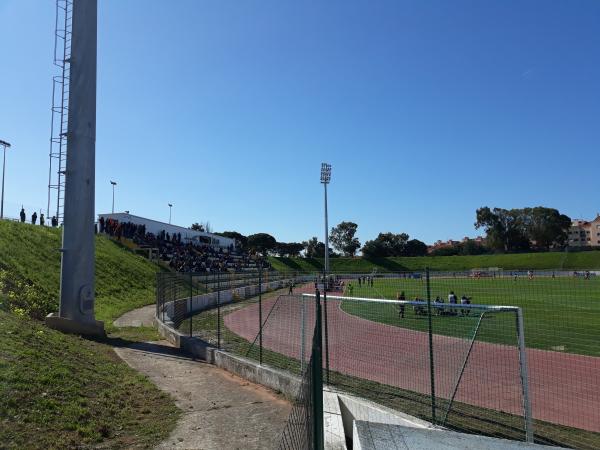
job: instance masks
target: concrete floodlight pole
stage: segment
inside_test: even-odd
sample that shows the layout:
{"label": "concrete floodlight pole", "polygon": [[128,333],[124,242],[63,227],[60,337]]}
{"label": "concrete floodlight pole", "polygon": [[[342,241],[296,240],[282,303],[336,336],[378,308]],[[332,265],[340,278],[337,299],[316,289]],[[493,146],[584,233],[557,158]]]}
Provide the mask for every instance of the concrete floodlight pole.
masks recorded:
{"label": "concrete floodlight pole", "polygon": [[111,180],[110,182],[112,186],[112,213],[114,214],[115,195],[115,187],[117,184],[116,182]]}
{"label": "concrete floodlight pole", "polygon": [[95,291],[95,245],[94,241],[95,185],[96,94],[97,42],[97,0],[73,0],[71,50],[69,90],[70,94],[69,103],[64,211],[60,296],[60,307],[58,316],[52,314],[45,319],[48,326],[64,331],[82,334],[103,335],[104,331],[103,323],[95,320],[94,313]]}
{"label": "concrete floodlight pole", "polygon": [[172,214],[171,215],[172,210],[172,206],[174,206],[170,203],[168,204],[169,208],[169,224],[171,224]]}
{"label": "concrete floodlight pole", "polygon": [[3,219],[4,193],[5,175],[5,165],[6,153],[6,149],[11,147],[11,144],[5,141],[1,140],[0,139],[0,144],[3,148],[3,153],[2,186],[1,194],[0,211],[0,219]]}
{"label": "concrete floodlight pole", "polygon": [[325,253],[324,257],[325,273],[328,274],[329,272],[329,261],[328,232],[329,234],[328,225],[328,214],[327,191],[327,185],[329,184],[331,177],[331,165],[326,163],[322,163],[321,168],[321,182],[324,186],[324,212],[325,234]]}

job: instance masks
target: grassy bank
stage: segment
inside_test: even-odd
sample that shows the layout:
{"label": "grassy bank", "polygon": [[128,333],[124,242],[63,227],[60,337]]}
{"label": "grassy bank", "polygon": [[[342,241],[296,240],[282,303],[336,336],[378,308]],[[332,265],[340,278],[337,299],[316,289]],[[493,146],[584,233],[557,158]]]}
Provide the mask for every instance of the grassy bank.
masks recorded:
{"label": "grassy bank", "polygon": [[61,230],[4,221],[0,221],[0,440],[2,448],[79,448],[99,445],[103,448],[148,448],[164,440],[174,427],[179,414],[172,399],[120,360],[113,351],[113,346],[123,344],[123,340],[155,340],[159,336],[153,328],[116,329],[111,323],[123,313],[154,301],[155,274],[158,267],[103,237],[96,237],[96,317],[104,322],[110,338],[96,342],[46,329],[40,321],[47,313],[58,311]]}
{"label": "grassy bank", "polygon": [[37,321],[18,317],[5,311],[0,311],[0,408],[2,418],[0,422],[0,440],[3,448],[78,448],[102,443],[103,448],[146,448],[166,438],[175,425],[179,412],[170,398],[119,359],[110,346],[50,330]]}
{"label": "grassy bank", "polygon": [[[423,270],[428,266],[431,270],[446,271],[458,271],[479,268],[498,267],[507,270],[526,269],[564,269],[568,270],[589,269],[600,269],[600,251],[588,251],[567,253],[561,252],[486,255],[466,256],[442,256],[408,257],[374,258],[368,259],[360,257],[352,258],[330,258],[330,264],[331,270],[336,272],[369,273],[375,270],[381,272]],[[274,269],[281,271],[296,271],[311,272],[323,270],[323,258],[287,258],[271,257],[270,261]]]}
{"label": "grassy bank", "polygon": [[[11,310],[40,320],[50,312],[57,312],[60,281],[60,255],[61,237],[60,230],[56,229],[6,221],[0,221],[0,292],[6,296],[7,307]],[[155,297],[155,274],[159,267],[102,236],[96,236],[96,315],[97,319],[106,321],[108,325],[123,313],[153,302]]]}

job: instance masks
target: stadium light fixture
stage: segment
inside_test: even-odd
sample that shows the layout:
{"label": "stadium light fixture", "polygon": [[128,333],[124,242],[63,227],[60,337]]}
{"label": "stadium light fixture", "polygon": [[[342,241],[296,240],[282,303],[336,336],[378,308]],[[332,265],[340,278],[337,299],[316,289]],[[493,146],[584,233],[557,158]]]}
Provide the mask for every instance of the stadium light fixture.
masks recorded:
{"label": "stadium light fixture", "polygon": [[112,185],[112,213],[114,214],[115,193],[115,187],[117,184],[117,182],[110,180],[110,184]]}
{"label": "stadium light fixture", "polygon": [[169,209],[169,224],[171,224],[171,219],[172,215],[171,214],[172,210],[172,206],[174,206],[170,203],[168,203]]}
{"label": "stadium light fixture", "polygon": [[332,166],[331,165],[326,163],[322,163],[321,166],[321,183],[324,184],[329,184],[331,177],[331,170]]}
{"label": "stadium light fixture", "polygon": [[3,215],[4,195],[4,190],[5,168],[5,164],[6,150],[7,148],[11,148],[11,144],[5,141],[1,140],[0,139],[0,144],[3,148],[3,161],[2,182],[2,191],[1,195],[0,212],[0,219],[3,219]]}
{"label": "stadium light fixture", "polygon": [[325,265],[325,273],[327,274],[329,271],[329,257],[328,234],[328,215],[327,192],[327,186],[330,182],[331,178],[331,172],[332,166],[327,163],[321,163],[321,176],[320,181],[324,187],[324,211],[325,233],[325,237],[324,241],[325,245],[325,253],[324,257]]}

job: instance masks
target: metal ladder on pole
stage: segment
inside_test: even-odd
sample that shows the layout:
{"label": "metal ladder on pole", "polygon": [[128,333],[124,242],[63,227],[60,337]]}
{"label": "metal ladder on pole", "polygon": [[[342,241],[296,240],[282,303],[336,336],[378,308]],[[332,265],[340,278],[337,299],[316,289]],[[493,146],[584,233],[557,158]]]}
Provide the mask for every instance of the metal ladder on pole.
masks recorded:
{"label": "metal ladder on pole", "polygon": [[53,76],[51,119],[51,134],[50,141],[48,194],[46,215],[48,220],[54,215],[60,225],[63,221],[64,198],[66,171],[69,94],[69,88],[72,24],[73,0],[56,0],[56,11],[54,45],[54,65],[58,68],[57,75]]}

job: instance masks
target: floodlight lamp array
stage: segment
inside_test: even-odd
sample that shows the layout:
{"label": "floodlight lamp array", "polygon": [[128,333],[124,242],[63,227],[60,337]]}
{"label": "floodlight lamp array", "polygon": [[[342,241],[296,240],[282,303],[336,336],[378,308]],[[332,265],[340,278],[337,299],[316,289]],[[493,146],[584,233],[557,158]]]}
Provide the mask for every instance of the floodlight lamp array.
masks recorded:
{"label": "floodlight lamp array", "polygon": [[322,163],[321,168],[321,183],[326,184],[330,183],[331,175],[331,165],[326,163]]}

